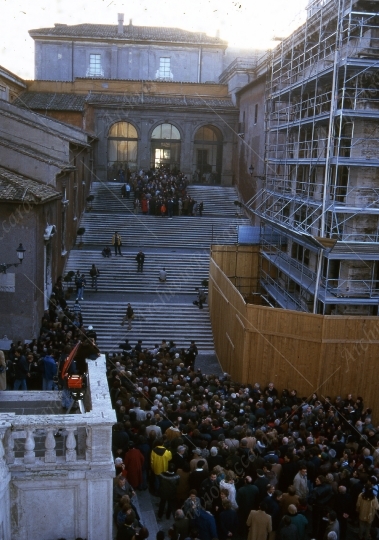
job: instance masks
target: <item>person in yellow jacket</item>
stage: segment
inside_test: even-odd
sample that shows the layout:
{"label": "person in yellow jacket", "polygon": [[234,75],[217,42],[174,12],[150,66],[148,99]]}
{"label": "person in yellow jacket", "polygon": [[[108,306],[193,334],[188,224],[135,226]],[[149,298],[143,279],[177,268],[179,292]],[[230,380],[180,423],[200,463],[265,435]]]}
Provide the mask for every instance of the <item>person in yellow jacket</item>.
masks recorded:
{"label": "person in yellow jacket", "polygon": [[379,509],[379,505],[378,501],[373,492],[372,486],[369,482],[365,487],[364,491],[359,494],[356,507],[357,511],[359,515],[359,540],[365,540],[370,538],[370,528],[375,516],[375,512]]}
{"label": "person in yellow jacket", "polygon": [[121,249],[122,243],[122,239],[116,230],[112,238],[112,245],[114,246],[115,250],[115,255],[116,257],[118,252],[120,256],[122,256]]}
{"label": "person in yellow jacket", "polygon": [[151,468],[154,475],[154,490],[157,495],[159,492],[159,475],[162,473],[167,471],[169,462],[172,460],[172,453],[164,447],[161,440],[156,442],[156,444],[151,453]]}

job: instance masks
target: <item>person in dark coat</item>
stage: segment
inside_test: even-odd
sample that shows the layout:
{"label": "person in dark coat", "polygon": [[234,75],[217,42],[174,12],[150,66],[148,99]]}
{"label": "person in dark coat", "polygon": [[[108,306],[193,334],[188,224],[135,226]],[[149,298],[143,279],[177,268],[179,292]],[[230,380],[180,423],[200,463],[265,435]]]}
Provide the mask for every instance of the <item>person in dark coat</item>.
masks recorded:
{"label": "person in dark coat", "polygon": [[189,531],[190,523],[189,519],[185,517],[183,510],[179,509],[175,513],[175,521],[172,527],[172,531],[171,540],[179,540],[187,538],[189,535]]}
{"label": "person in dark coat", "polygon": [[277,540],[299,540],[298,531],[295,525],[291,523],[291,518],[287,515],[283,518],[281,526],[277,534]]}
{"label": "person in dark coat", "polygon": [[137,272],[143,272],[143,267],[145,259],[145,254],[141,251],[140,250],[135,259],[136,259],[137,263]]}
{"label": "person in dark coat", "polygon": [[114,425],[112,435],[112,452],[114,457],[119,457],[125,455],[128,448],[129,442],[129,437],[124,428],[124,426],[121,422]]}
{"label": "person in dark coat", "polygon": [[218,517],[218,523],[219,540],[227,540],[237,532],[238,527],[239,523],[237,513],[232,507],[230,500],[224,500],[222,504],[223,508]]}
{"label": "person in dark coat", "polygon": [[280,500],[282,496],[282,492],[278,490],[275,490],[275,487],[268,484],[267,489],[267,496],[263,499],[262,504],[264,505],[266,513],[270,515],[272,519],[272,530],[276,531],[279,525],[280,521],[281,514],[280,505]]}
{"label": "person in dark coat", "polygon": [[166,519],[169,519],[174,512],[176,504],[177,491],[177,487],[179,483],[180,477],[175,472],[175,467],[173,463],[169,463],[168,471],[161,473],[159,476],[160,483],[159,484],[160,501],[158,511],[158,519],[162,518],[166,506]]}
{"label": "person in dark coat", "polygon": [[214,515],[221,506],[220,490],[219,485],[217,481],[217,474],[212,471],[209,476],[201,483],[200,492],[199,492],[203,508],[207,503],[212,505],[212,512]]}
{"label": "person in dark coat", "polygon": [[340,485],[337,493],[334,500],[334,507],[340,527],[340,540],[345,540],[347,532],[347,524],[349,517],[351,518],[354,510],[351,497],[347,490],[346,486]]}
{"label": "person in dark coat", "polygon": [[238,506],[238,510],[239,518],[241,523],[245,524],[249,515],[250,511],[258,508],[259,492],[259,488],[252,483],[252,479],[250,476],[246,476],[244,482],[244,486],[239,488],[236,495],[236,499]]}
{"label": "person in dark coat", "polygon": [[213,540],[218,538],[217,533],[216,523],[213,515],[209,512],[200,507],[194,515],[194,517],[191,521],[191,527],[192,529],[196,528],[199,532],[198,540]]}
{"label": "person in dark coat", "polygon": [[27,390],[26,380],[28,376],[29,370],[29,366],[27,361],[25,357],[22,353],[22,349],[18,348],[15,352],[15,371],[14,390]]}
{"label": "person in dark coat", "polygon": [[254,484],[258,489],[259,491],[258,501],[259,503],[266,497],[267,493],[267,487],[269,483],[268,479],[264,474],[262,469],[258,469],[257,472],[257,478]]}
{"label": "person in dark coat", "polygon": [[183,445],[179,445],[181,446],[178,446],[177,450],[173,455],[171,463],[173,463],[175,467],[175,471],[176,473],[177,469],[181,469],[183,468],[183,464],[187,461],[184,456],[185,451],[185,447]]}
{"label": "person in dark coat", "polygon": [[192,472],[190,473],[189,478],[189,483],[190,489],[196,489],[199,493],[203,481],[207,479],[209,474],[207,470],[204,470],[204,466],[205,462],[204,460],[199,460],[196,465],[196,469]]}

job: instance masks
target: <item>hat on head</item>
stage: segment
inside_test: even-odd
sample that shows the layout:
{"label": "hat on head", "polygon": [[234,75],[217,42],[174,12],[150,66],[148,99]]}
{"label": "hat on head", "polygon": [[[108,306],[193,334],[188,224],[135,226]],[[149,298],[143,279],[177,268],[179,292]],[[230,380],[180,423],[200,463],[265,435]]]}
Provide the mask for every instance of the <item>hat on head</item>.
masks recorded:
{"label": "hat on head", "polygon": [[175,358],[179,358],[180,354],[179,356],[179,353],[176,353],[175,356]]}
{"label": "hat on head", "polygon": [[185,451],[185,446],[181,446],[183,445],[179,446],[178,445],[177,451],[180,452]]}
{"label": "hat on head", "polygon": [[216,456],[218,453],[218,449],[216,447],[212,447],[210,450],[210,454],[213,456]]}
{"label": "hat on head", "polygon": [[89,325],[88,328],[88,330],[93,330],[93,326],[91,325]]}
{"label": "hat on head", "polygon": [[114,462],[116,466],[121,465],[123,462],[122,458],[118,457],[116,457]]}
{"label": "hat on head", "polygon": [[195,448],[193,451],[193,453],[198,455],[201,456],[202,454],[201,450],[199,448]]}
{"label": "hat on head", "polygon": [[237,397],[235,393],[232,393],[231,396],[232,399],[236,399],[236,397]]}

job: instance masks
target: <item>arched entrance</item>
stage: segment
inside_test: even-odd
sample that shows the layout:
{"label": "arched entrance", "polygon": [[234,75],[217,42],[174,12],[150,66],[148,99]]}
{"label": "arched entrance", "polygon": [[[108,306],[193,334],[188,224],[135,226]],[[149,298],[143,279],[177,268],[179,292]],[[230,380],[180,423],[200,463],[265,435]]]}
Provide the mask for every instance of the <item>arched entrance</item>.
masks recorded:
{"label": "arched entrance", "polygon": [[108,138],[108,172],[107,177],[109,181],[116,180],[123,180],[127,178],[128,172],[127,174],[128,169],[132,172],[137,170],[137,162],[138,134],[136,128],[131,124],[127,122],[119,122],[112,125],[109,131]]}
{"label": "arched entrance", "polygon": [[171,171],[180,169],[180,161],[181,139],[179,130],[173,125],[168,123],[164,123],[157,126],[153,131],[151,137],[151,168],[156,169],[162,167],[169,168]]}
{"label": "arched entrance", "polygon": [[221,180],[222,166],[222,160],[223,138],[221,131],[216,127],[209,124],[198,129],[195,135],[194,142],[194,160],[193,164],[194,180],[196,182],[212,184],[220,184]]}

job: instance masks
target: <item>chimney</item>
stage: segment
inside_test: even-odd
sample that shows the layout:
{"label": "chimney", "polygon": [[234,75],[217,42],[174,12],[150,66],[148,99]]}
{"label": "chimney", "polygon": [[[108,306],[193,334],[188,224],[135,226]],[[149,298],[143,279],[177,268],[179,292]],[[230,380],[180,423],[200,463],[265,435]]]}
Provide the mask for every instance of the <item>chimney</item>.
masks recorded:
{"label": "chimney", "polygon": [[122,35],[123,33],[123,32],[124,14],[120,13],[118,15],[118,34]]}

